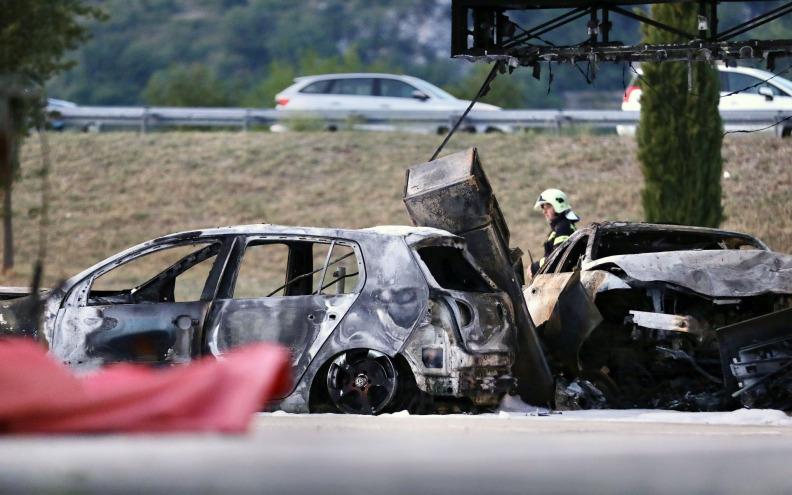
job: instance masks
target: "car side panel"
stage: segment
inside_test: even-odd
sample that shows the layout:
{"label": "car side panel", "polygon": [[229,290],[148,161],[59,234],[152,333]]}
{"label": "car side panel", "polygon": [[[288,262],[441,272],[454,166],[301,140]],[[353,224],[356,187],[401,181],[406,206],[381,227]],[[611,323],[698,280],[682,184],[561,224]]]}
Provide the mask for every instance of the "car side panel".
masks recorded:
{"label": "car side panel", "polygon": [[236,347],[253,342],[275,342],[287,347],[293,356],[293,376],[297,382],[309,365],[313,357],[329,336],[334,331],[358,296],[354,294],[343,294],[339,295],[318,295],[241,299],[220,299],[216,300],[206,324],[207,333],[204,347],[206,354],[219,355]]}
{"label": "car side panel", "polygon": [[326,380],[321,376],[316,376],[319,369],[340,352],[351,349],[360,348],[372,349],[394,357],[404,344],[427,310],[429,291],[426,281],[403,238],[391,236],[380,236],[373,238],[358,239],[366,268],[366,280],[360,295],[339,324],[312,358],[294,391],[278,407],[289,412],[308,412],[310,390],[314,380]]}

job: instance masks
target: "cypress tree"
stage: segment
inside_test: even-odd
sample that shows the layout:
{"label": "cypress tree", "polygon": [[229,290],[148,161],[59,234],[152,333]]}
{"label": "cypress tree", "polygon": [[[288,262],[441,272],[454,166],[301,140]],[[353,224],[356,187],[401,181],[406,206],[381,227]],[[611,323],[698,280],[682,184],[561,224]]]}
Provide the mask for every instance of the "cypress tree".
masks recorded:
{"label": "cypress tree", "polygon": [[[642,198],[646,221],[713,227],[718,227],[723,219],[721,199],[721,180],[722,167],[721,146],[723,137],[722,122],[718,109],[719,95],[718,68],[711,62],[661,62],[657,63],[642,63],[643,77],[640,82],[641,90],[641,113],[637,132],[638,156],[645,182]],[[652,4],[651,18],[689,33],[697,32],[696,3],[675,3],[671,4]],[[684,42],[679,36],[645,24],[642,30],[644,43],[669,44]],[[692,71],[692,86],[689,87],[688,68]]]}

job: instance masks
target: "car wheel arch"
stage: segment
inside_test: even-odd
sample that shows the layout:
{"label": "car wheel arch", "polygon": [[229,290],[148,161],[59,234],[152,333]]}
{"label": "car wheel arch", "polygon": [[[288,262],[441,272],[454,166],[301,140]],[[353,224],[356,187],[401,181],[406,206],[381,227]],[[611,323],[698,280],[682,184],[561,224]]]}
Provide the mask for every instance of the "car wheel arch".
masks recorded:
{"label": "car wheel arch", "polygon": [[327,382],[328,374],[333,363],[339,356],[358,351],[372,351],[381,354],[391,360],[395,366],[398,380],[397,389],[392,402],[380,412],[387,412],[409,408],[412,404],[414,399],[421,395],[415,381],[415,372],[407,359],[401,353],[390,350],[384,347],[372,346],[372,348],[358,347],[341,350],[323,358],[321,364],[308,376],[303,377],[306,383],[310,383],[307,400],[308,408],[311,413],[343,413],[334,404],[328,391]]}

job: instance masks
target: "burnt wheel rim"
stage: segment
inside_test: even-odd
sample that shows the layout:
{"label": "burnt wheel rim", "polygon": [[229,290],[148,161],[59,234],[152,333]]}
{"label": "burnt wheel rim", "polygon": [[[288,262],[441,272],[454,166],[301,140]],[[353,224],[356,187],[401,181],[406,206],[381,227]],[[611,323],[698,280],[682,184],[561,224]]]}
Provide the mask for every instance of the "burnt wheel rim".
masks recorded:
{"label": "burnt wheel rim", "polygon": [[388,356],[376,351],[363,349],[348,351],[337,356],[332,362],[328,371],[327,380],[327,385],[329,396],[337,408],[344,413],[373,415],[382,412],[392,404],[397,391],[398,377],[394,363]]}

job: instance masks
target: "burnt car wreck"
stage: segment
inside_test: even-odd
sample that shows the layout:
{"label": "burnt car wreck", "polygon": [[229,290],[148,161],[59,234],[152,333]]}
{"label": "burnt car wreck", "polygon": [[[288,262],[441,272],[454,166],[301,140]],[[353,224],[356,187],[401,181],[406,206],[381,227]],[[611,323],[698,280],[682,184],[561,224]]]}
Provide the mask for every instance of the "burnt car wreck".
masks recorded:
{"label": "burnt car wreck", "polygon": [[440,228],[464,237],[477,262],[512,299],[517,333],[516,391],[526,402],[563,409],[598,408],[657,408],[699,411],[726,410],[741,406],[791,409],[792,397],[792,255],[771,252],[760,240],[745,234],[705,228],[612,222],[579,230],[554,251],[520,297],[514,295],[514,287],[523,282],[519,249],[508,248],[510,234],[474,148],[409,169],[404,200],[414,224]]}
{"label": "burnt car wreck", "polygon": [[430,228],[387,227],[359,230],[341,230],[253,225],[181,233],[159,238],[126,250],[73,277],[58,288],[42,294],[45,306],[42,328],[31,315],[30,298],[18,290],[5,290],[0,301],[0,334],[23,334],[47,341],[52,356],[74,368],[90,369],[109,363],[125,361],[161,365],[185,362],[203,355],[219,356],[233,348],[255,341],[279,342],[292,352],[294,385],[287,395],[277,398],[275,408],[296,412],[335,412],[374,414],[405,408],[430,411],[447,399],[466,405],[468,410],[493,408],[513,385],[514,344],[513,307],[507,295],[497,289],[466,251],[464,239]]}
{"label": "burnt car wreck", "polygon": [[16,288],[0,288],[0,334],[24,335],[46,342],[53,357],[75,368],[89,370],[115,361],[170,365],[222,354],[251,342],[276,342],[290,349],[294,386],[270,407],[290,412],[332,412],[376,414],[405,409],[415,413],[493,410],[507,392],[517,394],[527,403],[559,409],[604,408],[656,408],[696,411],[730,410],[741,406],[792,409],[792,255],[774,253],[752,235],[695,227],[609,222],[580,229],[548,256],[544,265],[526,288],[520,249],[509,247],[509,230],[474,148],[408,169],[403,198],[414,227],[394,226],[357,230],[250,225],[179,233],[148,241],[108,258],[53,289],[34,293]]}
{"label": "burnt car wreck", "polygon": [[557,407],[657,408],[702,411],[732,409],[741,406],[789,409],[792,396],[792,376],[788,367],[792,364],[792,256],[772,252],[756,237],[727,231],[694,227],[610,222],[580,229],[552,254],[524,293],[531,315],[548,350],[548,358],[558,378],[556,398]]}

